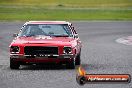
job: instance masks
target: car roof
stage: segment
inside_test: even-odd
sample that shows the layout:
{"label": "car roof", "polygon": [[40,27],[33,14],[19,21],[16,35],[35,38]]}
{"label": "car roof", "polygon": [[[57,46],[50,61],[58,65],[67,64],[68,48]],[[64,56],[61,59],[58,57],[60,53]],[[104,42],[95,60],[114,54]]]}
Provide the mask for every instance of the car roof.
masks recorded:
{"label": "car roof", "polygon": [[66,21],[29,21],[24,24],[66,24],[71,25],[71,23]]}

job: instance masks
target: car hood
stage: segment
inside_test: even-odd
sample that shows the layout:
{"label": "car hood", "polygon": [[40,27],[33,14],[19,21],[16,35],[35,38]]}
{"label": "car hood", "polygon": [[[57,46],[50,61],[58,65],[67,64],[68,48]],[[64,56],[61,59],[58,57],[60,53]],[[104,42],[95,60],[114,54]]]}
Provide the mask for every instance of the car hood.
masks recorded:
{"label": "car hood", "polygon": [[74,38],[68,37],[57,37],[43,36],[34,36],[32,37],[20,37],[16,38],[13,42],[15,43],[24,44],[62,44],[60,45],[64,44],[68,45],[66,44],[72,44],[70,43],[74,42]]}

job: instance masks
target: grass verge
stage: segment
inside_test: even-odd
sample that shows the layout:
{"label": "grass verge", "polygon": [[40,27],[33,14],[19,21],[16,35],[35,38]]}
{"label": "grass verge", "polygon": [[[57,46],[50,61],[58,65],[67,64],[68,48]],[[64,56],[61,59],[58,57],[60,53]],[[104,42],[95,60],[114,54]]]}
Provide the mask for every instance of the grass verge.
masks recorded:
{"label": "grass verge", "polygon": [[132,0],[1,0],[0,3],[0,18],[1,22],[3,20],[7,21],[18,20],[22,21],[26,20],[132,20]]}
{"label": "grass verge", "polygon": [[132,20],[132,10],[127,10],[123,9],[125,10],[115,9],[116,10],[112,9],[54,9],[38,8],[6,8],[0,7],[0,20],[23,20],[21,21],[26,20]]}

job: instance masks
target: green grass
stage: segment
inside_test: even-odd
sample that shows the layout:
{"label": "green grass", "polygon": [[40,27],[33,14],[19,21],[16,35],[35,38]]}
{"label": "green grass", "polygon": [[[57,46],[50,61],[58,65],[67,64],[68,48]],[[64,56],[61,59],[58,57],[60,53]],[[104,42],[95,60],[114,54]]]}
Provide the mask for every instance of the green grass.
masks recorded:
{"label": "green grass", "polygon": [[84,8],[95,7],[131,7],[132,5],[132,0],[1,0],[0,3],[0,4],[7,5],[7,4],[10,5],[26,5],[41,6],[45,6],[52,7],[56,6],[61,5],[68,7],[76,7],[76,8],[80,7]]}
{"label": "green grass", "polygon": [[132,20],[132,0],[1,0],[0,3],[0,20],[12,21],[13,20],[25,20],[23,21],[32,20]]}

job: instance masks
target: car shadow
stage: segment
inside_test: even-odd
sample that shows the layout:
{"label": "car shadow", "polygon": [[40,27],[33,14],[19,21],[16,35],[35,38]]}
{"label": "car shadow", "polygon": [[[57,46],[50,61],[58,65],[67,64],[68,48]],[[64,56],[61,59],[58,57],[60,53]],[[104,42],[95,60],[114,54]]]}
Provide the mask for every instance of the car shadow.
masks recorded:
{"label": "car shadow", "polygon": [[22,66],[18,69],[21,70],[73,70],[75,69],[70,69],[63,65],[24,65],[26,66]]}

